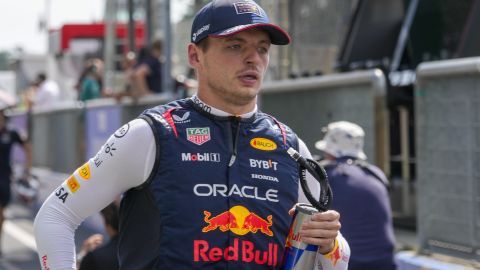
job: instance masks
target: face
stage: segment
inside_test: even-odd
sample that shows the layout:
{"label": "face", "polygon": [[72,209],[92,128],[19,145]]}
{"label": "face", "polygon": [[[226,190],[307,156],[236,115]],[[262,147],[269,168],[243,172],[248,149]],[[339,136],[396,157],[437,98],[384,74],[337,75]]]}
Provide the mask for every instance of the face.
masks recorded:
{"label": "face", "polygon": [[198,94],[201,99],[211,105],[228,112],[236,114],[244,113],[253,110],[256,102],[256,97],[260,89],[269,61],[269,51],[271,44],[269,36],[265,31],[258,29],[250,29],[231,36],[218,38],[209,38],[207,49],[203,51],[195,45],[191,44],[189,48],[189,57],[190,63],[197,71],[199,86]]}

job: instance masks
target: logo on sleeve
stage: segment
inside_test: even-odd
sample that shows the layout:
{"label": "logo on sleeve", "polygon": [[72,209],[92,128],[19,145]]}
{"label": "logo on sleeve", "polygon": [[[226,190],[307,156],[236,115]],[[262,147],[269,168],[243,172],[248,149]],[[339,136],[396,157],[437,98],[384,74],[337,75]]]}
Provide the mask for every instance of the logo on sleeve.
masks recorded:
{"label": "logo on sleeve", "polygon": [[90,169],[88,162],[86,163],[78,169],[78,173],[83,179],[88,181],[89,180],[91,176]]}
{"label": "logo on sleeve", "polygon": [[187,136],[187,140],[190,141],[195,144],[200,145],[204,144],[206,142],[210,141],[211,137],[210,135],[210,131],[209,127],[203,127],[201,128],[187,128],[186,130]]}
{"label": "logo on sleeve", "polygon": [[65,188],[61,186],[61,187],[56,190],[55,192],[55,196],[60,199],[64,204],[66,200],[67,199],[69,194],[65,189]]}
{"label": "logo on sleeve", "polygon": [[73,175],[67,180],[67,185],[71,192],[74,193],[80,188],[80,184],[79,183]]}
{"label": "logo on sleeve", "polygon": [[124,125],[117,130],[114,134],[115,137],[117,138],[121,138],[125,136],[129,130],[129,123],[128,123]]}

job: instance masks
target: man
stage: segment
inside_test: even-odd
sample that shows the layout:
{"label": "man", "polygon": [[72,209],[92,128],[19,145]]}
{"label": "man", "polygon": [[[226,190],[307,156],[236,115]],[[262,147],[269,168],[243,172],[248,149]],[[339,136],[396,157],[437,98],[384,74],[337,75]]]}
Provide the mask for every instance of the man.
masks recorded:
{"label": "man", "polygon": [[391,270],[396,269],[394,258],[394,237],[389,196],[387,188],[388,182],[383,172],[377,167],[366,162],[367,158],[363,150],[364,140],[364,132],[361,127],[353,123],[345,121],[329,123],[324,139],[316,143],[316,148],[322,151],[325,159],[321,162],[327,173],[333,193],[340,195],[334,197],[331,207],[341,213],[342,231],[350,246],[352,254],[349,264],[349,270]]}
{"label": "man", "polygon": [[159,94],[162,90],[162,65],[160,61],[160,57],[162,56],[162,50],[163,46],[161,40],[157,40],[152,43],[150,48],[144,57],[139,57],[138,65],[134,68],[133,75],[133,96],[137,97],[146,95],[151,94]]}
{"label": "man", "polygon": [[[189,63],[196,71],[198,82],[197,96],[147,110],[139,118],[125,125],[112,135],[97,155],[80,168],[48,198],[39,212],[35,222],[35,232],[42,269],[65,269],[74,265],[73,230],[83,219],[115,198],[117,194],[124,192],[121,208],[119,247],[120,269],[279,269],[291,218],[287,212],[298,202],[307,202],[298,182],[298,164],[286,153],[289,147],[297,148],[304,157],[311,157],[304,143],[287,127],[272,117],[257,110],[256,101],[263,77],[267,69],[271,44],[285,45],[290,42],[289,36],[277,26],[270,24],[264,10],[253,1],[229,0],[217,0],[206,5],[195,17],[192,28],[191,43],[188,48]],[[348,245],[340,233],[339,214],[335,211],[327,211],[313,216],[299,233],[304,242],[318,246],[318,258],[321,269],[347,269],[349,252]],[[309,183],[315,197],[319,197],[319,186],[310,176]]]}
{"label": "man", "polygon": [[[82,255],[86,255],[81,260],[79,270],[117,270],[119,267],[117,258],[117,254],[119,222],[118,208],[115,202],[113,202],[103,209],[102,208],[101,214],[104,220],[105,228],[110,240],[100,247],[96,244],[91,248],[86,247],[85,242],[84,245],[85,249]],[[94,242],[98,242],[98,235],[93,235],[86,240],[87,243],[92,237]],[[101,237],[101,242],[103,242],[103,237]]]}
{"label": "man", "polygon": [[[10,202],[11,194],[11,176],[12,172],[11,163],[11,152],[13,144],[18,144],[22,146],[25,152],[26,158],[25,170],[27,175],[30,169],[31,159],[31,149],[29,144],[26,139],[19,135],[17,131],[7,128],[7,119],[4,112],[4,109],[0,108],[0,241],[1,239],[2,227],[4,219],[4,211]],[[1,253],[1,245],[0,247],[0,255]]]}
{"label": "man", "polygon": [[39,108],[46,108],[50,107],[56,103],[60,101],[61,97],[60,96],[60,91],[58,85],[55,81],[48,79],[45,73],[39,73],[34,83],[36,87],[33,96],[32,100],[30,102],[32,107]]}

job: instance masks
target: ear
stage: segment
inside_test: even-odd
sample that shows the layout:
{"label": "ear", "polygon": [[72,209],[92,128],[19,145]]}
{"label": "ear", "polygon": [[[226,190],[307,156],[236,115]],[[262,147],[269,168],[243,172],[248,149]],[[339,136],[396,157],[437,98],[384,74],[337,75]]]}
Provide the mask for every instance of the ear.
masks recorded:
{"label": "ear", "polygon": [[197,46],[195,44],[191,43],[188,47],[188,60],[191,67],[196,68],[200,65],[200,54],[202,53],[201,49]]}

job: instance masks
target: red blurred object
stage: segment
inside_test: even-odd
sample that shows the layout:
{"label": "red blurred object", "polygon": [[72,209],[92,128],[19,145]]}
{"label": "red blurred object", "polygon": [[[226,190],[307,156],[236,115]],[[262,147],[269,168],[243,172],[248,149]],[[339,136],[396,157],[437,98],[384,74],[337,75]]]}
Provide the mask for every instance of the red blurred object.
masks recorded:
{"label": "red blurred object", "polygon": [[[72,42],[82,40],[100,40],[103,42],[105,35],[105,23],[92,23],[90,24],[65,24],[59,30],[50,30],[50,43],[55,53],[63,53],[67,51],[71,48]],[[143,22],[136,22],[135,27],[135,34],[134,32],[136,48],[128,48],[128,26],[124,23],[118,23],[116,27],[116,38],[123,44],[121,52],[125,53],[129,51],[134,51],[144,46],[145,27]]]}

